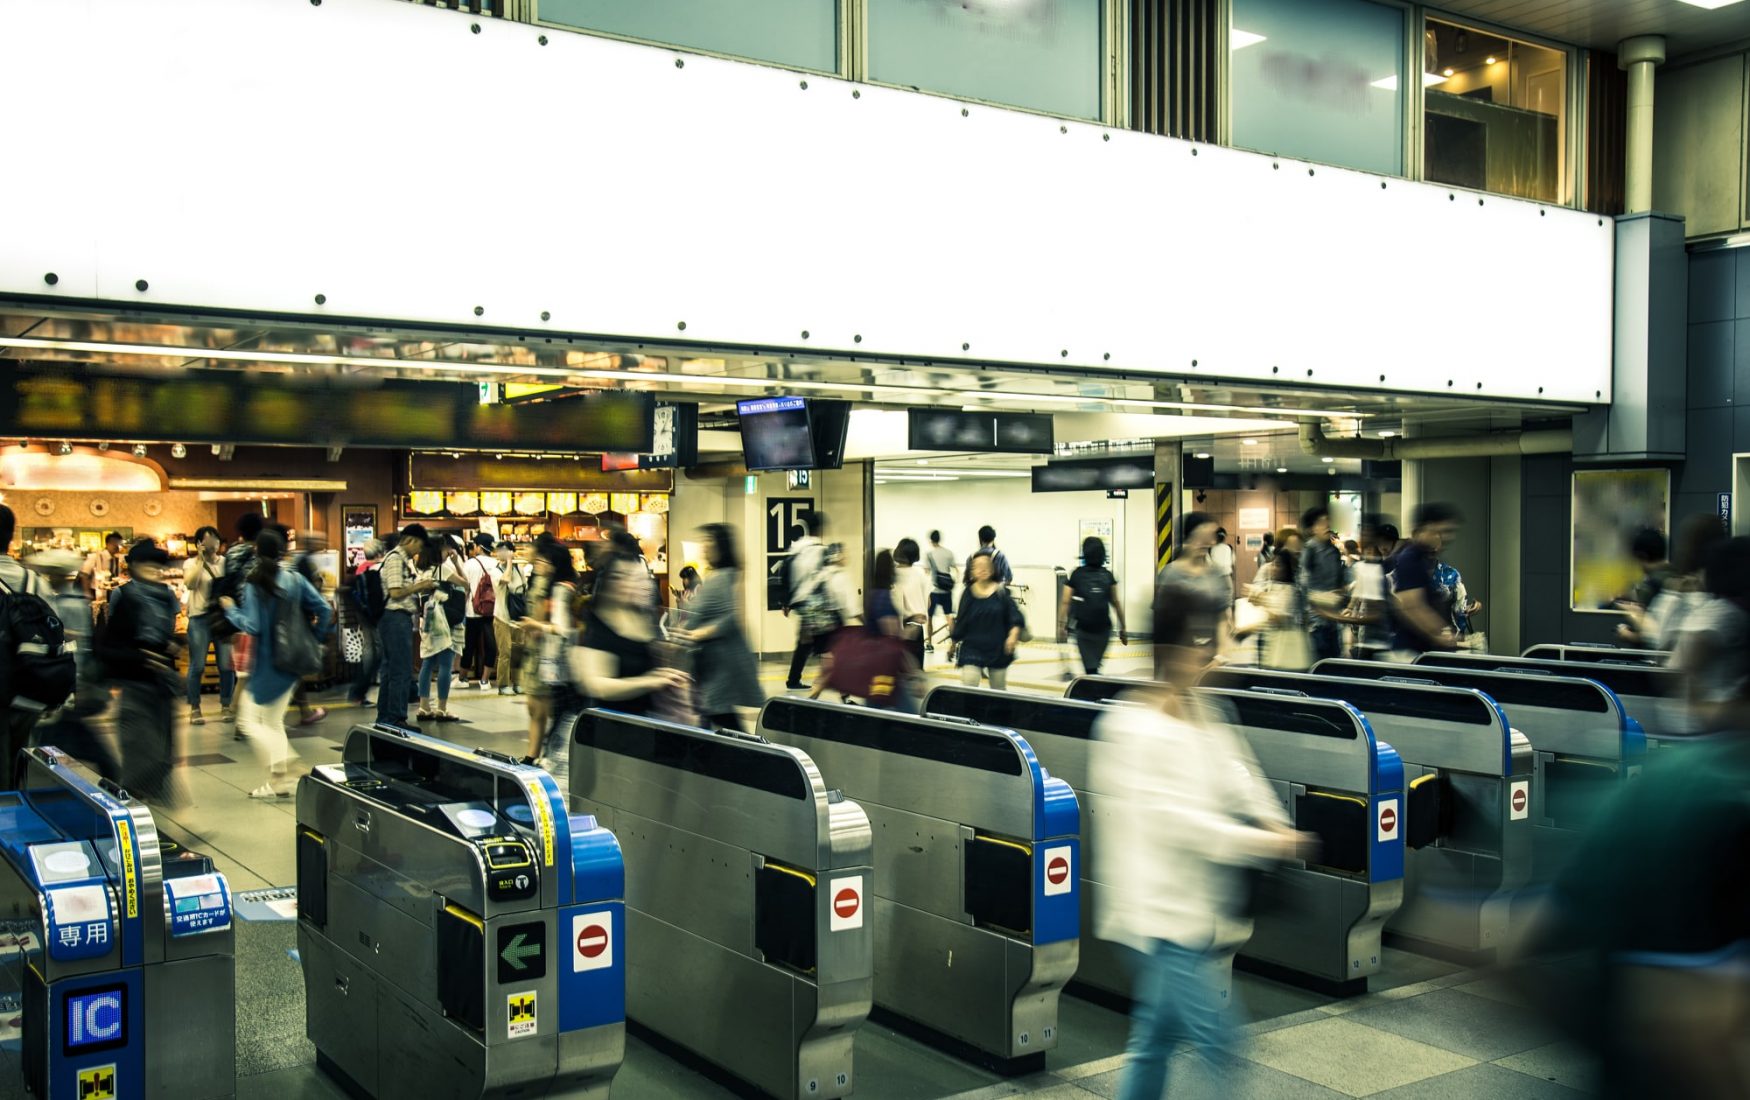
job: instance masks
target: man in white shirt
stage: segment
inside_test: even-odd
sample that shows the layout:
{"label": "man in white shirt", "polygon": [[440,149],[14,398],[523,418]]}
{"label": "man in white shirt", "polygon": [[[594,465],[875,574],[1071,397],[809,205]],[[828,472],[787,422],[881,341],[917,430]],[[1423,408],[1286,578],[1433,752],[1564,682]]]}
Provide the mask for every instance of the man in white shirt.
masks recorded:
{"label": "man in white shirt", "polygon": [[931,545],[926,555],[925,562],[928,568],[930,585],[928,620],[925,625],[925,648],[927,652],[934,649],[931,638],[935,613],[939,609],[945,618],[953,618],[953,591],[959,569],[955,554],[942,543],[940,530],[932,530],[929,535]]}
{"label": "man in white shirt", "polygon": [[896,567],[892,598],[901,622],[901,635],[919,669],[924,667],[925,635],[930,615],[930,577],[919,561],[920,549],[915,539],[905,538],[898,543],[893,554]]}
{"label": "man in white shirt", "polygon": [[476,603],[483,590],[496,597],[495,583],[500,569],[499,564],[492,556],[494,537],[481,531],[474,538],[467,547],[468,556],[461,569],[468,593],[464,603],[464,619],[465,639],[461,665],[462,686],[488,688],[497,662],[497,646],[492,618],[477,611]]}
{"label": "man in white shirt", "polygon": [[1228,541],[1228,533],[1225,528],[1217,528],[1216,541],[1209,551],[1209,561],[1213,572],[1226,578],[1230,591],[1229,597],[1230,611],[1233,600],[1232,590],[1234,577],[1235,555],[1233,547]]}
{"label": "man in white shirt", "polygon": [[[805,534],[791,544],[789,588],[783,613],[787,616],[824,583],[825,547],[821,535],[825,528],[825,515],[819,512],[808,512],[799,516]],[[826,637],[814,638],[799,616],[797,620],[797,640],[786,685],[787,690],[805,690],[807,685],[800,679],[810,655],[822,651],[826,641]]]}
{"label": "man in white shirt", "polygon": [[513,615],[512,602],[518,603],[526,616],[526,594],[528,578],[515,560],[514,549],[508,541],[500,540],[494,547],[497,569],[494,580],[496,598],[492,626],[496,650],[496,684],[500,695],[520,693],[519,676],[524,657],[518,620],[523,616]]}

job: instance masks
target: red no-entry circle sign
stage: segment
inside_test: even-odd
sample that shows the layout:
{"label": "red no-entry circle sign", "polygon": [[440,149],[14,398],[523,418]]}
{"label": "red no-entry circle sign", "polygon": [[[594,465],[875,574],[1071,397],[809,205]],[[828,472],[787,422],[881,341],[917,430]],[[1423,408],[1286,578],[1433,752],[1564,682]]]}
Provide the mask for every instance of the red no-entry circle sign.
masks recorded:
{"label": "red no-entry circle sign", "polygon": [[1394,831],[1397,823],[1397,817],[1395,811],[1389,807],[1381,811],[1379,820],[1381,830],[1388,834]]}
{"label": "red no-entry circle sign", "polygon": [[1047,880],[1054,885],[1060,885],[1067,879],[1069,871],[1068,861],[1061,857],[1054,857],[1049,862],[1046,869]]}
{"label": "red no-entry circle sign", "polygon": [[848,919],[856,915],[860,907],[860,898],[858,893],[854,888],[846,887],[837,892],[833,900],[833,907],[836,914],[842,919]]}
{"label": "red no-entry circle sign", "polygon": [[1523,812],[1526,808],[1528,799],[1525,789],[1514,789],[1511,797],[1512,809],[1517,812]]}
{"label": "red no-entry circle sign", "polygon": [[580,955],[588,959],[596,958],[604,952],[608,945],[608,933],[602,926],[593,924],[586,926],[579,931],[577,938],[577,949]]}

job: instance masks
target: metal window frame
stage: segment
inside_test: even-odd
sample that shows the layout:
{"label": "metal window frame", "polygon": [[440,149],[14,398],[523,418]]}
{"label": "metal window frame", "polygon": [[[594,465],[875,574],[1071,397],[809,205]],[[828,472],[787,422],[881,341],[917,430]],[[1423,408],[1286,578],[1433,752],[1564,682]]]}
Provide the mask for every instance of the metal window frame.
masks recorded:
{"label": "metal window frame", "polygon": [[[1416,32],[1414,36],[1414,102],[1415,144],[1412,180],[1425,181],[1425,141],[1426,89],[1420,78],[1425,60],[1425,33],[1427,19],[1432,19],[1528,45],[1561,53],[1565,59],[1564,72],[1563,159],[1564,169],[1560,174],[1558,200],[1523,199],[1547,205],[1574,208],[1581,208],[1584,174],[1587,109],[1584,87],[1585,51],[1575,46],[1492,22],[1456,14],[1434,6],[1416,5]],[[1490,191],[1476,193],[1513,198],[1523,198]],[[1471,189],[1441,183],[1467,192]]]}
{"label": "metal window frame", "polygon": [[[539,11],[541,0],[507,0],[507,4],[518,6],[524,14],[517,17],[518,21],[562,31],[635,44],[651,46],[690,55],[742,62],[795,73],[852,79],[846,66],[847,8],[859,4],[861,0],[836,0],[839,24],[836,35],[838,47],[837,70],[816,69],[794,66],[759,58],[621,34],[540,19]],[[507,19],[511,17],[507,6]]]}

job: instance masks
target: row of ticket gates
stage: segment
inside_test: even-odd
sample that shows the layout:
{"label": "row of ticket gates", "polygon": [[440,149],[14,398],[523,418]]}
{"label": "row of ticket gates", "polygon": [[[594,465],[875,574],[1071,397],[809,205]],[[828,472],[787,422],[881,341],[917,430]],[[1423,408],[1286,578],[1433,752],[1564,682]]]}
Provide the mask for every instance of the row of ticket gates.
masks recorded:
{"label": "row of ticket gates", "polygon": [[[874,1007],[918,1027],[957,1051],[1011,1072],[1037,1068],[1058,1041],[1058,998],[1070,982],[1123,998],[1129,979],[1115,948],[1089,934],[1104,885],[1092,877],[1091,851],[1125,839],[1105,832],[1103,793],[1089,786],[1094,726],[1137,682],[1092,676],[1072,682],[1063,700],[938,686],[917,717],[787,697],[768,701],[754,736],[716,734],[605,710],[584,711],[573,727],[569,793],[542,770],[393,727],[355,727],[337,764],[318,767],[297,789],[298,946],[307,990],[307,1031],[324,1069],[354,1092],[377,1097],[606,1095],[622,1059],[627,1018],[752,1087],[780,1098],[846,1097],[856,1088],[855,1032]],[[1600,796],[1679,742],[1636,721],[1675,693],[1655,654],[1565,648],[1518,658],[1431,655],[1414,666],[1326,660],[1308,674],[1217,667],[1198,689],[1221,697],[1296,826],[1319,836],[1320,855],[1282,871],[1287,902],[1260,914],[1245,959],[1347,993],[1381,970],[1383,932],[1484,958],[1505,941],[1517,889],[1561,863]],[[23,756],[16,791],[0,796],[1,993],[22,1004],[22,1071],[29,1090],[50,1100],[234,1094],[231,892],[208,861],[160,843],[147,808],[87,776],[53,748]]]}

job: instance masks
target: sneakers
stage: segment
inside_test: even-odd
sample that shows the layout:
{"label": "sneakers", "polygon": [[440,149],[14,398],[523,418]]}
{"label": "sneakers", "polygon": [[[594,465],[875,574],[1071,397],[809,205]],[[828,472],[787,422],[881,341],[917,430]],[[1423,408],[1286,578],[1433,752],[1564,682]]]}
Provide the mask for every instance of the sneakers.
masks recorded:
{"label": "sneakers", "polygon": [[308,726],[316,724],[324,720],[328,715],[328,710],[324,707],[316,707],[303,717],[299,722],[300,726]]}
{"label": "sneakers", "polygon": [[291,789],[279,789],[273,783],[269,782],[249,792],[248,798],[262,800],[274,800],[291,797]]}
{"label": "sneakers", "polygon": [[513,689],[507,686],[508,687],[499,687],[496,693],[500,696],[508,696],[513,694]]}
{"label": "sneakers", "polygon": [[191,712],[190,719],[190,724],[198,726],[205,724],[206,720],[200,710],[196,709]]}
{"label": "sneakers", "polygon": [[221,723],[228,724],[234,724],[236,721],[236,716],[235,709],[231,707],[226,707],[221,710],[220,717]]}

